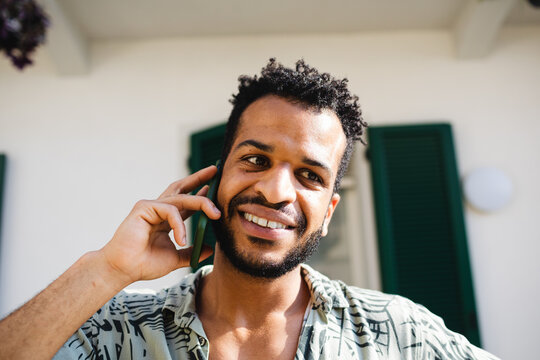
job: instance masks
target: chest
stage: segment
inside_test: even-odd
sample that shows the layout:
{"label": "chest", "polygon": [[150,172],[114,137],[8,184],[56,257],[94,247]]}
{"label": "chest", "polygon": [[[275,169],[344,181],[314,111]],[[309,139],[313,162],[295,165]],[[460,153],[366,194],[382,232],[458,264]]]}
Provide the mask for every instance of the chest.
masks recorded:
{"label": "chest", "polygon": [[249,340],[245,341],[238,341],[238,339],[230,334],[224,334],[223,336],[210,340],[209,359],[212,360],[243,359],[255,359],[263,357],[266,359],[294,359],[295,354],[297,349],[298,337],[277,336],[272,338],[267,336],[250,336]]}
{"label": "chest", "polygon": [[205,327],[206,334],[211,345],[209,349],[209,360],[215,360],[240,359],[257,359],[264,355],[264,359],[294,359],[298,346],[300,336],[302,329],[302,317],[292,317],[294,318],[282,319],[256,327],[240,327],[232,328],[215,323]]}

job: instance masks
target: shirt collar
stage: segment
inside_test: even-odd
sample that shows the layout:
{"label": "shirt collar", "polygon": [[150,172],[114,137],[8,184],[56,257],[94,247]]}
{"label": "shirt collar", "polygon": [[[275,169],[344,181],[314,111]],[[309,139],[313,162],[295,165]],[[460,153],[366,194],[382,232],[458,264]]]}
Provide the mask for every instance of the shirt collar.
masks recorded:
{"label": "shirt collar", "polygon": [[339,281],[331,281],[329,278],[315,270],[306,264],[301,264],[301,271],[311,294],[311,299],[313,304],[313,308],[322,310],[326,315],[334,308],[344,308],[349,307],[349,303],[343,293],[342,287],[345,287],[345,284]]}
{"label": "shirt collar", "polygon": [[202,278],[212,271],[213,267],[212,264],[201,268],[195,272],[184,277],[179,284],[170,288],[167,295],[163,306],[163,310],[168,310],[174,313],[174,320],[177,325],[181,327],[193,327],[194,322],[197,318],[196,313],[196,291]]}
{"label": "shirt collar", "polygon": [[[213,266],[209,265],[203,267],[194,273],[190,274],[183,278],[179,284],[170,288],[166,297],[163,308],[171,311],[174,315],[174,320],[177,325],[181,327],[190,327],[197,318],[196,313],[196,292],[201,279],[213,270]],[[344,308],[349,307],[349,303],[343,293],[342,287],[345,286],[342,282],[336,281],[332,281],[322,274],[312,268],[308,265],[302,263],[301,268],[301,273],[306,283],[311,294],[311,299],[314,309],[320,310],[327,314],[334,308]]]}

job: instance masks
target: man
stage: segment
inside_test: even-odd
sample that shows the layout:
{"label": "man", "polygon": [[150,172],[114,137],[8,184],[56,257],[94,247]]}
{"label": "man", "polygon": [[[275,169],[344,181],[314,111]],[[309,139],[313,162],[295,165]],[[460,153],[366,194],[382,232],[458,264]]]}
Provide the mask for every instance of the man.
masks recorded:
{"label": "man", "polygon": [[[0,328],[0,358],[54,358],[143,359],[433,359],[494,359],[490,355],[468,343],[466,339],[446,329],[440,320],[423,308],[403,298],[355,288],[328,279],[302,263],[317,247],[320,238],[326,234],[333,213],[339,201],[338,188],[349,161],[355,140],[360,139],[365,127],[356,98],[349,93],[346,80],[336,80],[299,61],[294,69],[288,69],[271,59],[259,77],[242,77],[228,124],[222,160],[223,170],[215,204],[205,197],[207,186],[194,195],[189,193],[216,175],[216,168],[211,166],[170,185],[157,200],[138,202],[107,245],[98,251],[86,254],[44,291],[2,322]],[[167,235],[172,228],[177,245],[186,246],[185,219],[200,209],[211,218],[218,238],[213,267],[206,267],[182,280],[180,284],[155,294],[138,294],[116,293],[133,281],[157,278],[189,264],[190,249],[176,250]],[[210,256],[212,250],[205,248],[202,257]]]}

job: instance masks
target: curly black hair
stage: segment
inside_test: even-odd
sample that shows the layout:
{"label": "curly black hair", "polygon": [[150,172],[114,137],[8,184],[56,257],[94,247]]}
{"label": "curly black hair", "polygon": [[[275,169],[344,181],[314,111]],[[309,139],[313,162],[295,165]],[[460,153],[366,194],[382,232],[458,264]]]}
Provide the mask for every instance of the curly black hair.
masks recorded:
{"label": "curly black hair", "polygon": [[332,110],[340,120],[346,137],[346,147],[340,163],[334,187],[334,192],[338,192],[343,176],[347,169],[353,150],[354,141],[359,140],[365,144],[362,138],[364,130],[367,125],[363,119],[357,96],[350,93],[347,87],[348,79],[337,80],[328,73],[322,73],[305,63],[303,59],[297,61],[294,69],[288,68],[277,62],[275,58],[271,58],[266,66],[262,69],[260,78],[256,75],[252,77],[244,75],[239,77],[239,92],[229,101],[234,105],[226,126],[225,139],[221,162],[224,163],[232,147],[238,127],[240,117],[246,108],[256,100],[267,95],[276,95],[294,103],[302,104],[308,108],[317,111],[328,109]]}

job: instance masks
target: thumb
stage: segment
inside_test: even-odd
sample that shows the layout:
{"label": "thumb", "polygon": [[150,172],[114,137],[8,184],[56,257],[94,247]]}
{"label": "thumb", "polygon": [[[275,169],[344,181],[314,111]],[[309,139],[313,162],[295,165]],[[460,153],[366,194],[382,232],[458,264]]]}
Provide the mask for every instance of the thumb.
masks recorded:
{"label": "thumb", "polygon": [[[193,245],[192,247],[177,250],[179,259],[178,263],[177,268],[181,268],[185,267],[190,266],[190,262],[193,250]],[[213,255],[214,251],[212,247],[204,243],[203,245],[199,259],[199,263],[204,260]]]}

